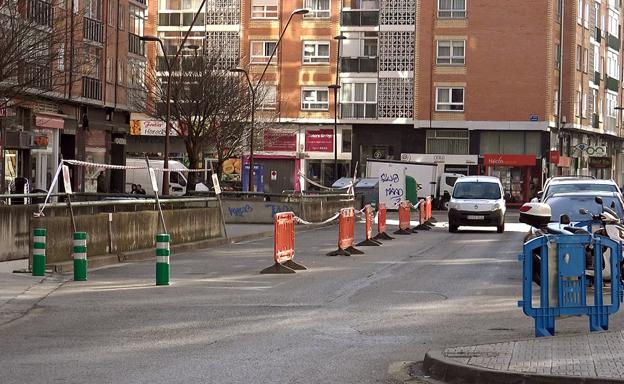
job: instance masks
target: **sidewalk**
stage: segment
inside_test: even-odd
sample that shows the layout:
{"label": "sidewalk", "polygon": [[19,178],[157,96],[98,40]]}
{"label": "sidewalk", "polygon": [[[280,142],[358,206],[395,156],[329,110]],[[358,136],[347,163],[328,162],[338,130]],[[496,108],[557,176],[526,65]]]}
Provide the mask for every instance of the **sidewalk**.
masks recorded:
{"label": "sidewalk", "polygon": [[422,368],[434,377],[449,383],[573,383],[624,383],[624,330],[573,336],[548,337],[517,341],[451,348],[440,351],[428,351]]}

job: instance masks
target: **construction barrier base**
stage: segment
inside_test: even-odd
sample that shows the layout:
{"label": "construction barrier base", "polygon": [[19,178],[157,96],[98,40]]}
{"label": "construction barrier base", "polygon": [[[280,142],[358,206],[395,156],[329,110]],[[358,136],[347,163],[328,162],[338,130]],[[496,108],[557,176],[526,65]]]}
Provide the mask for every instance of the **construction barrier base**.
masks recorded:
{"label": "construction barrier base", "polygon": [[378,233],[375,237],[374,235],[373,239],[378,241],[379,240],[393,240],[394,238],[390,236],[385,232],[380,232],[382,233]]}
{"label": "construction barrier base", "polygon": [[326,254],[326,256],[351,256],[351,253],[343,249],[339,248],[335,251],[333,251]]}
{"label": "construction barrier base", "polygon": [[306,267],[291,260],[288,260],[283,263],[276,263],[272,266],[268,267],[264,269],[259,273],[263,274],[285,274],[296,273],[296,270],[307,270]]}
{"label": "construction barrier base", "polygon": [[367,239],[355,245],[360,246],[378,246],[382,245],[381,242],[379,242],[371,238],[372,239]]}
{"label": "construction barrier base", "polygon": [[394,232],[393,233],[393,234],[400,235],[409,235],[413,232],[409,229],[400,229]]}
{"label": "construction barrier base", "polygon": [[351,246],[347,248],[346,247],[346,251],[353,255],[354,254],[362,254],[366,253],[362,251],[357,249],[352,246]]}

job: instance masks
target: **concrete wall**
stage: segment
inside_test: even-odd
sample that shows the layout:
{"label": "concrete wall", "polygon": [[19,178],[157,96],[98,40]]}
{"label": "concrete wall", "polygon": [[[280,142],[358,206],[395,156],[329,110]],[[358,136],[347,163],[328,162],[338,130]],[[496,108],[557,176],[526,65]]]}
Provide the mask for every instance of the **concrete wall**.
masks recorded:
{"label": "concrete wall", "polygon": [[273,223],[273,214],[280,212],[294,212],[298,217],[311,222],[320,222],[325,220],[337,213],[341,208],[354,206],[354,200],[330,200],[319,198],[314,198],[293,202],[264,201],[244,200],[222,200],[225,222],[233,224],[252,223],[258,224],[263,223]]}
{"label": "concrete wall", "polygon": [[[159,222],[158,211],[140,211],[138,212],[129,212],[111,213],[112,219],[109,228],[109,214],[103,213],[93,215],[77,216],[76,221],[77,230],[88,232],[88,255],[93,256],[153,248],[155,243],[155,234],[161,231]],[[223,236],[220,218],[219,208],[197,208],[173,210],[163,212],[167,229],[171,236],[171,244],[178,244],[221,237]],[[32,218],[32,228],[41,227],[47,229],[47,263],[55,263],[72,260],[72,233],[71,218],[58,216],[54,217]]]}
{"label": "concrete wall", "polygon": [[0,261],[14,260],[27,258],[29,254],[30,242],[30,230],[29,225],[33,210],[32,206],[0,206]]}

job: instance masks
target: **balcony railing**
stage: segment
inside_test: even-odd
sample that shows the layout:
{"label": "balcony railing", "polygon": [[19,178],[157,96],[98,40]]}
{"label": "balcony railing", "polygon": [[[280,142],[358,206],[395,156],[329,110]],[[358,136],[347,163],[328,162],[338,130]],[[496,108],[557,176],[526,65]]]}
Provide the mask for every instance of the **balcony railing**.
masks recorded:
{"label": "balcony railing", "polygon": [[607,75],[606,84],[607,89],[612,90],[610,91],[618,92],[619,82],[620,81],[616,79],[608,76]]}
{"label": "balcony railing", "polygon": [[87,17],[83,17],[83,33],[85,39],[100,43],[104,43],[104,26],[102,22]]}
{"label": "balcony railing", "polygon": [[341,16],[342,26],[379,26],[379,11],[375,10],[343,10]]}
{"label": "balcony railing", "polygon": [[621,46],[620,40],[618,37],[614,36],[609,33],[607,43],[608,41],[608,47],[609,47],[619,52],[620,50],[620,44]]}
{"label": "balcony railing", "polygon": [[49,2],[40,0],[28,0],[27,7],[28,19],[40,25],[49,27],[53,27],[53,19],[52,6]]}
{"label": "balcony railing", "polygon": [[100,100],[102,99],[102,87],[101,80],[96,79],[84,76],[82,79],[82,96],[89,99]]}
{"label": "balcony railing", "polygon": [[144,50],[144,42],[140,40],[139,36],[133,33],[128,33],[128,49],[130,53],[138,55],[143,56],[145,55]]}
{"label": "balcony railing", "polygon": [[342,57],[341,60],[341,72],[353,72],[357,73],[364,72],[377,72],[378,66],[378,58],[360,57],[356,58]]}
{"label": "balcony railing", "polygon": [[377,104],[357,103],[341,103],[341,119],[373,119],[377,117],[376,112]]}
{"label": "balcony railing", "polygon": [[44,65],[40,65],[33,63],[26,63],[20,67],[18,71],[20,83],[29,88],[36,88],[42,90],[49,90],[51,87],[51,71],[49,66]]}
{"label": "balcony railing", "polygon": [[146,4],[147,6],[147,1],[145,0],[131,0],[134,2],[145,6]]}

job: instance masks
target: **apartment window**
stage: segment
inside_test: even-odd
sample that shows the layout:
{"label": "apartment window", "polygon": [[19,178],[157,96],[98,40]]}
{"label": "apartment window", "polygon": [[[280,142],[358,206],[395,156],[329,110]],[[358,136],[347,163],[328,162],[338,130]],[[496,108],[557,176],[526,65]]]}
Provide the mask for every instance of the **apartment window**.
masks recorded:
{"label": "apartment window", "polygon": [[[253,41],[250,43],[251,49],[251,56],[250,54],[252,64],[267,63],[273,51],[276,47],[276,41]],[[277,51],[273,59],[272,64],[274,64],[275,56],[277,56]]]}
{"label": "apartment window", "polygon": [[578,117],[580,117],[581,103],[582,103],[581,98],[581,93],[580,91],[576,91],[575,114]]}
{"label": "apartment window", "polygon": [[587,118],[587,113],[588,105],[587,100],[588,102],[588,95],[584,92],[583,91],[582,96],[581,113],[583,118]]}
{"label": "apartment window", "polygon": [[599,49],[595,47],[593,48],[594,60],[594,68],[593,68],[595,72],[601,72],[600,63],[600,58]]}
{"label": "apartment window", "polygon": [[580,71],[581,70],[582,60],[582,47],[579,45],[577,45],[576,52],[576,69]]}
{"label": "apartment window", "polygon": [[117,84],[122,85],[126,84],[125,83],[126,77],[126,63],[123,61],[119,61],[117,67]]}
{"label": "apartment window", "polygon": [[617,95],[608,92],[606,95],[606,101],[607,109],[606,113],[608,117],[615,118],[616,116],[616,109],[615,109],[617,105]]}
{"label": "apartment window", "polygon": [[139,36],[143,35],[144,26],[145,20],[145,10],[139,7],[129,4],[129,32],[133,33]]}
{"label": "apartment window", "polygon": [[615,37],[619,37],[619,16],[614,11],[610,10],[609,9],[608,16],[608,33]]}
{"label": "apartment window", "polygon": [[108,25],[112,27],[116,26],[115,25],[114,22],[115,18],[114,17],[116,12],[115,11],[115,1],[113,0],[108,0],[108,16],[107,14],[108,20]]}
{"label": "apartment window", "polygon": [[341,151],[344,153],[348,153],[352,151],[352,130],[350,129],[342,129],[342,146]]}
{"label": "apartment window", "polygon": [[342,43],[341,57],[377,57],[378,39],[378,32],[345,32],[344,35],[347,38]]}
{"label": "apartment window", "polygon": [[426,153],[439,154],[439,153],[460,155],[469,153],[469,134],[468,130],[426,130]]}
{"label": "apartment window", "polygon": [[113,61],[112,57],[108,57],[106,61],[106,82],[109,83],[113,83],[115,78],[114,70]]}
{"label": "apartment window", "polygon": [[377,84],[373,82],[362,82],[360,83],[343,83],[341,86],[341,114],[342,118],[376,118],[377,94]]}
{"label": "apartment window", "polygon": [[588,49],[586,48],[584,48],[583,61],[583,70],[586,74],[588,71]]}
{"label": "apartment window", "polygon": [[60,71],[64,71],[65,69],[65,43],[61,43],[59,44],[58,55],[58,70]]}
{"label": "apartment window", "polygon": [[598,92],[595,88],[591,90],[592,94],[592,102],[593,100],[592,107],[592,113],[595,114],[598,112]]}
{"label": "apartment window", "polygon": [[557,0],[557,14],[556,12],[557,18],[557,22],[561,21],[560,20],[562,7],[562,1],[564,0]]}
{"label": "apartment window", "polygon": [[329,102],[328,89],[324,88],[312,89],[307,89],[303,88],[301,94],[301,110],[314,111],[314,110],[321,111],[325,111],[329,109]]}
{"label": "apartment window", "polygon": [[439,88],[436,88],[436,111],[464,111],[464,88],[452,88],[443,87]]}
{"label": "apartment window", "polygon": [[555,46],[555,66],[556,68],[560,68],[561,49],[561,47],[559,43],[558,42]]}
{"label": "apartment window", "polygon": [[330,59],[330,42],[325,42],[305,41],[303,44],[303,64],[328,64]]}
{"label": "apartment window", "polygon": [[258,92],[258,96],[260,99],[258,104],[260,109],[275,109],[277,102],[277,86],[269,84],[263,84],[259,86]]}
{"label": "apartment window", "polygon": [[461,40],[462,41],[437,41],[437,64],[442,65],[463,65],[465,62],[465,41]]}
{"label": "apartment window", "polygon": [[583,11],[584,7],[583,4],[583,0],[577,0],[577,22],[578,24],[582,24],[583,20]]}
{"label": "apartment window", "polygon": [[278,0],[252,0],[251,5],[251,17],[258,19],[273,19],[278,17]]}
{"label": "apartment window", "polygon": [[[85,10],[85,16],[91,19],[101,21],[102,19],[102,0],[88,0],[84,2]],[[73,0],[77,2],[79,0]]]}
{"label": "apartment window", "polygon": [[438,18],[466,18],[466,0],[438,0]]}
{"label": "apartment window", "polygon": [[330,0],[304,0],[304,7],[310,10],[309,14],[304,15],[304,18],[330,18]]}
{"label": "apartment window", "polygon": [[618,56],[615,52],[608,51],[607,54],[607,75],[612,78],[618,80],[619,80],[619,63]]}
{"label": "apartment window", "polygon": [[119,7],[118,22],[118,26],[119,30],[124,30],[125,28],[125,6],[124,8],[121,4]]}
{"label": "apartment window", "polygon": [[589,22],[588,24],[589,18],[589,2],[588,0],[585,4],[584,13],[584,20],[583,24],[586,29],[590,28],[589,27]]}

